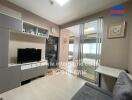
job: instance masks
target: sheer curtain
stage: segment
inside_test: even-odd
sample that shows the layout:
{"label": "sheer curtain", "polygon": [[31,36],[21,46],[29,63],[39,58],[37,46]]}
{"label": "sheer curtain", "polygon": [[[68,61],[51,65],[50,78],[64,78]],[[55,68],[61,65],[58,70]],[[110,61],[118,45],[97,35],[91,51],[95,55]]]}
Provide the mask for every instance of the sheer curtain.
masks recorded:
{"label": "sheer curtain", "polygon": [[97,31],[98,29],[97,34],[97,38],[96,47],[97,45],[96,50],[96,56],[97,54],[96,60],[96,64],[97,68],[99,64],[100,64],[101,56],[101,49],[102,51],[101,47],[102,49],[103,36],[103,18],[101,16],[98,20],[97,29],[98,27]]}

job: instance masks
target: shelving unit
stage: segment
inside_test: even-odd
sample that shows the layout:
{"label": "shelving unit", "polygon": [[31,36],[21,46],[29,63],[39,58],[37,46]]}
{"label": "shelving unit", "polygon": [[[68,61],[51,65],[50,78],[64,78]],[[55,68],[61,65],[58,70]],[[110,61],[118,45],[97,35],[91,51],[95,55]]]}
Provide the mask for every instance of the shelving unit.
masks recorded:
{"label": "shelving unit", "polygon": [[48,37],[49,36],[48,33],[48,29],[44,29],[37,26],[36,26],[23,22],[23,32],[21,33],[25,34],[39,37]]}
{"label": "shelving unit", "polygon": [[[21,82],[32,79],[37,77],[46,75],[47,71],[47,66],[46,61],[36,62],[31,63],[27,64],[15,64],[17,59],[17,49],[20,48],[38,48],[43,50],[42,53],[43,51],[42,55],[44,55],[43,53],[44,53],[45,38],[49,37],[48,36],[48,30],[46,29],[40,28],[36,26],[25,23],[22,22],[24,21],[5,15],[0,13],[0,47],[1,45],[0,52],[0,93],[2,93],[18,87],[20,86]],[[24,33],[22,29],[26,29]],[[38,32],[40,33],[42,34],[38,34]],[[42,57],[43,60],[43,56]]]}
{"label": "shelving unit", "polygon": [[34,38],[43,38],[41,39],[49,38],[46,36],[41,36],[37,35],[24,32],[9,32],[12,34],[21,35],[22,36],[26,36]]}

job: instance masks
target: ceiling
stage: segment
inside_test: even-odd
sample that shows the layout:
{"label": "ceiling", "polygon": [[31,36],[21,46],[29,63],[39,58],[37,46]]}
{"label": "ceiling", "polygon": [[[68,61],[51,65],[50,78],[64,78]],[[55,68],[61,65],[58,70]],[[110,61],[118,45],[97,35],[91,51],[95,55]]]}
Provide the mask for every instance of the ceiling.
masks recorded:
{"label": "ceiling", "polygon": [[63,6],[61,6],[55,2],[52,6],[49,1],[50,0],[7,0],[21,7],[26,9],[27,10],[32,12],[52,22],[53,22],[58,25],[62,25],[71,21],[87,16],[98,12],[111,7],[118,4],[122,3],[126,1],[129,1],[127,0],[71,0],[66,4]]}

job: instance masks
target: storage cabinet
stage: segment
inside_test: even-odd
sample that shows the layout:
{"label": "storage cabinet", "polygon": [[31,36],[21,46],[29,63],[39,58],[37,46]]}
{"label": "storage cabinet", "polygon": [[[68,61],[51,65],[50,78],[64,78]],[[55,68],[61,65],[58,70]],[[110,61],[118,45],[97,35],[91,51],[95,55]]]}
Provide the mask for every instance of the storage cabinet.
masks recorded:
{"label": "storage cabinet", "polygon": [[[21,68],[21,82],[24,81],[29,80],[32,76],[31,69],[31,65],[22,65]],[[30,67],[29,68],[29,66],[30,66]]]}
{"label": "storage cabinet", "polygon": [[38,69],[38,73],[37,71],[38,76],[45,75],[47,74],[47,68],[48,70],[47,66],[40,66]]}
{"label": "storage cabinet", "polygon": [[23,26],[23,33],[32,35],[42,37],[48,37],[48,30],[43,28],[39,28],[38,26],[30,25],[32,24],[26,23],[24,21]]}
{"label": "storage cabinet", "polygon": [[8,67],[8,56],[9,42],[9,30],[4,29],[0,28],[0,68]]}
{"label": "storage cabinet", "polygon": [[31,79],[32,75],[31,71],[32,73],[31,68],[32,68],[31,64],[25,64],[21,65],[21,82],[24,81]]}
{"label": "storage cabinet", "polygon": [[40,28],[36,28],[38,29],[37,35],[44,37],[48,37],[48,30]]}
{"label": "storage cabinet", "polygon": [[9,45],[10,31],[22,31],[22,21],[6,15],[0,13],[0,68],[8,67],[8,55]]}
{"label": "storage cabinet", "polygon": [[12,17],[5,15],[0,13],[0,27],[6,29],[8,29],[14,31],[18,31],[22,32],[22,21]]}
{"label": "storage cabinet", "polygon": [[[29,69],[31,70],[31,75],[30,79],[38,77],[37,73],[38,69],[38,67],[34,68]],[[44,74],[44,73],[43,72],[43,74]]]}
{"label": "storage cabinet", "polygon": [[21,66],[21,82],[32,79],[37,77],[42,76],[47,74],[47,64],[44,62],[43,61],[41,66],[41,62],[35,62],[37,63],[33,63],[22,65]]}
{"label": "storage cabinet", "polygon": [[[9,61],[8,62],[9,56],[8,51],[9,53],[10,36],[12,32],[23,33],[22,31],[22,27],[23,25],[22,21],[6,15],[0,13],[0,93],[2,93],[15,88],[20,86],[20,84],[23,80],[24,81],[43,75],[46,75],[47,71],[47,66],[46,64],[42,65],[41,66],[41,62],[28,64],[20,64],[8,65]],[[36,36],[36,34],[35,37],[40,38],[46,38],[43,36]],[[42,31],[42,33],[46,31],[41,30],[41,31],[39,30],[40,34]],[[27,34],[23,36],[28,36]],[[30,36],[34,36],[34,35],[32,35]],[[38,27],[37,30],[38,32]],[[35,28],[36,30],[36,27]]]}
{"label": "storage cabinet", "polygon": [[21,71],[20,66],[12,66],[14,67],[5,68],[1,68],[0,71],[0,93],[2,93],[15,88],[20,86],[20,81]]}

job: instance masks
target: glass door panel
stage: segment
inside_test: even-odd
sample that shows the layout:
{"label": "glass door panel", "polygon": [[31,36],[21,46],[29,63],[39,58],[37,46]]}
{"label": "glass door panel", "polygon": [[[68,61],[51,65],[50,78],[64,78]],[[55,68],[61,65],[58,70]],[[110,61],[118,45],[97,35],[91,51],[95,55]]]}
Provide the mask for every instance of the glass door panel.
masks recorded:
{"label": "glass door panel", "polygon": [[101,51],[100,48],[100,44],[101,44],[99,40],[100,40],[99,37],[100,36],[99,33],[99,24],[98,20],[94,20],[96,21],[89,22],[81,25],[83,26],[81,28],[83,29],[80,29],[80,30],[84,29],[83,30],[82,32],[81,30],[80,43],[80,61],[81,73],[81,77],[85,78],[94,82],[96,81],[96,75],[95,70],[98,64],[99,54],[100,56],[99,51]]}

